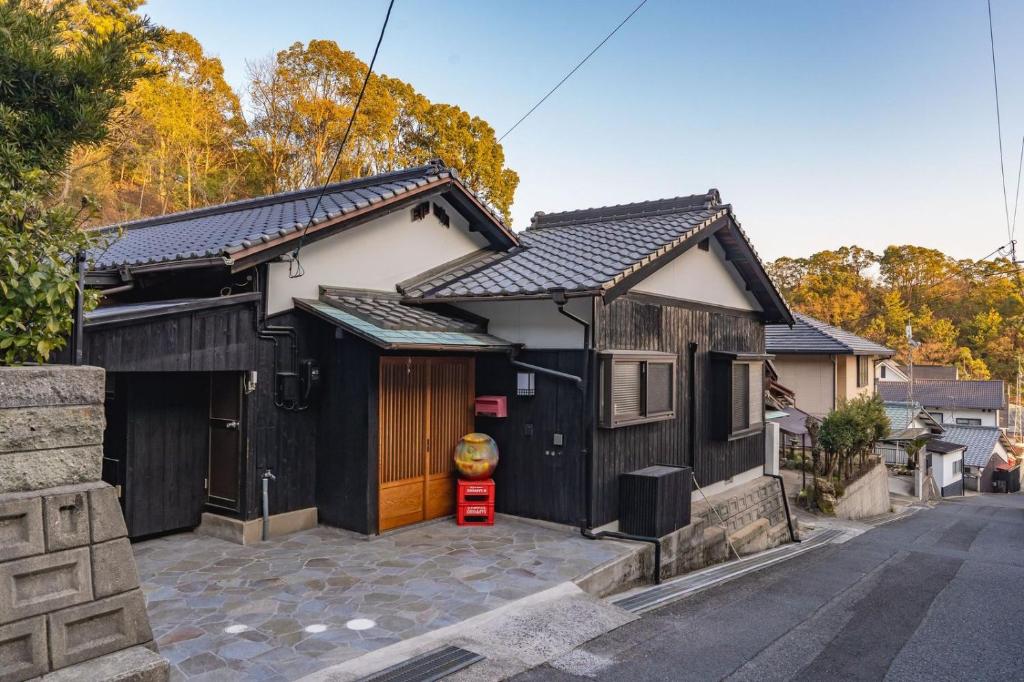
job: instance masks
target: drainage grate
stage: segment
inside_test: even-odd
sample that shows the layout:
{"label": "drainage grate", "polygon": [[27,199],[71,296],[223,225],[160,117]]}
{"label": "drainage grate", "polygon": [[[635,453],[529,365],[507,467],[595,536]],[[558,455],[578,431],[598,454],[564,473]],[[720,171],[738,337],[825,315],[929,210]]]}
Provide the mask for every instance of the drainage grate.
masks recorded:
{"label": "drainage grate", "polygon": [[482,655],[454,646],[444,646],[417,656],[363,678],[363,682],[433,682],[485,659]]}
{"label": "drainage grate", "polygon": [[733,561],[693,574],[685,576],[671,582],[635,593],[614,602],[615,605],[634,613],[642,613],[675,601],[691,594],[799,555],[828,543],[842,534],[841,530],[832,529],[820,532],[798,544],[790,544],[738,560]]}

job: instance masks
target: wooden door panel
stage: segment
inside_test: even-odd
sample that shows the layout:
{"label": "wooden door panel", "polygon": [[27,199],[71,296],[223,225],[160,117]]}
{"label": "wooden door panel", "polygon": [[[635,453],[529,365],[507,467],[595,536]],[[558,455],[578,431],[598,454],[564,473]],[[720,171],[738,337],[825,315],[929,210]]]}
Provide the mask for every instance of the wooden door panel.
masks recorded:
{"label": "wooden door panel", "polygon": [[241,376],[237,373],[211,373],[210,378],[210,400],[209,451],[207,504],[233,511],[239,511],[240,489],[242,465],[242,405]]}
{"label": "wooden door panel", "polygon": [[453,456],[455,447],[466,434],[472,432],[474,424],[473,411],[474,390],[473,381],[473,358],[433,358],[431,366],[430,401],[430,419],[427,493],[427,518],[435,518],[455,513],[454,469]]}
{"label": "wooden door panel", "polygon": [[426,398],[430,367],[420,358],[381,358],[379,402],[379,525],[381,531],[423,520],[425,511],[424,492],[425,454],[427,447],[427,409]]}
{"label": "wooden door panel", "polygon": [[381,359],[379,413],[379,527],[381,531],[416,522],[452,514],[454,509],[453,449],[462,437],[473,429],[474,363],[473,358],[387,357]]}

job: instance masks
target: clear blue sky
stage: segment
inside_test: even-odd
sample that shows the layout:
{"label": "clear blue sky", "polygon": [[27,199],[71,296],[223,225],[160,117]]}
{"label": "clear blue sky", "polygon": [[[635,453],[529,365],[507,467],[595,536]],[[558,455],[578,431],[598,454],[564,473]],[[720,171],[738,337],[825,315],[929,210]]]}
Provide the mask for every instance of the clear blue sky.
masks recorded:
{"label": "clear blue sky", "polygon": [[[534,212],[588,207],[695,193],[717,186],[734,208],[762,256],[799,255],[854,242],[879,251],[890,243],[915,243],[939,248],[957,257],[981,257],[1005,241],[985,0],[761,1],[690,2],[652,0],[567,83],[504,142],[508,164],[522,176],[513,211],[515,227],[523,228]],[[503,132],[636,5],[636,0],[504,2],[397,0],[376,69],[408,81],[432,100],[457,104]],[[221,58],[232,85],[244,88],[247,60],[260,59],[297,41],[328,37],[368,61],[386,8],[386,2],[152,0],[142,9],[161,25],[195,34],[209,53]],[[1024,1],[993,0],[1008,182],[1012,202],[1024,123]]]}

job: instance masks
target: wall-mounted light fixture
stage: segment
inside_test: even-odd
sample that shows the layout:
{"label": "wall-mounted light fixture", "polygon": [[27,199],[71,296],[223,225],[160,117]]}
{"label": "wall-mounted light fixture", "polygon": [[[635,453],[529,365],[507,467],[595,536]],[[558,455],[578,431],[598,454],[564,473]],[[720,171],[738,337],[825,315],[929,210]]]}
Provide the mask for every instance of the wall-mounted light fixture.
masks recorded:
{"label": "wall-mounted light fixture", "polygon": [[517,372],[517,396],[535,396],[535,374],[532,372]]}

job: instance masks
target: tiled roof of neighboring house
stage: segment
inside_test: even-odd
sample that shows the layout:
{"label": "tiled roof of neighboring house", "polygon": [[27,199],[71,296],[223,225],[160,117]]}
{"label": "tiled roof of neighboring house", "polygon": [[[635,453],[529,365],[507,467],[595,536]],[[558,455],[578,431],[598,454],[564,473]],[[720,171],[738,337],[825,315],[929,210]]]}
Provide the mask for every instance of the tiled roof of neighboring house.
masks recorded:
{"label": "tiled roof of neighboring house", "polygon": [[[913,369],[915,381],[920,380],[957,380],[958,376],[957,368],[955,366],[935,365],[923,365],[915,364]],[[903,373],[909,375],[909,367],[902,363],[898,366]]]}
{"label": "tiled roof of neighboring house", "polygon": [[801,436],[808,433],[806,424],[808,419],[816,421],[821,421],[794,407],[790,406],[781,411],[780,416],[768,420],[779,424],[781,431],[793,436]]}
{"label": "tiled roof of neighboring house", "polygon": [[886,402],[883,407],[891,425],[891,438],[898,438],[902,439],[911,438],[926,432],[928,430],[912,429],[920,432],[915,435],[907,432],[908,427],[914,419],[919,419],[929,425],[933,431],[942,432],[942,427],[924,409],[919,403],[895,402]]}
{"label": "tiled roof of neighboring house", "polygon": [[[704,230],[720,230],[732,216],[731,206],[722,204],[716,189],[705,194],[594,209],[536,215],[530,228],[520,234],[520,246],[504,254],[481,254],[478,258],[460,261],[447,270],[435,271],[417,280],[403,283],[401,290],[410,297],[434,300],[449,300],[477,298],[548,296],[553,289],[564,289],[568,294],[603,293],[659,259],[670,259],[669,252]],[[789,320],[788,309],[764,272],[763,265],[735,220],[730,220],[735,229],[716,232],[728,254],[731,248],[737,256],[733,263],[751,285],[751,291],[767,310],[774,310],[780,320]]]}
{"label": "tiled roof of neighboring house", "polygon": [[959,444],[967,447],[964,457],[964,463],[969,466],[986,467],[992,455],[1001,436],[1001,431],[997,427],[974,426],[945,426],[945,432],[942,437],[943,441]]}
{"label": "tiled roof of neighboring house", "polygon": [[766,352],[774,354],[845,354],[890,356],[894,355],[894,351],[857,335],[801,313],[794,313],[797,322],[792,326],[779,324],[767,325],[765,330]]}
{"label": "tiled roof of neighboring house", "polygon": [[332,323],[355,335],[381,347],[391,349],[415,349],[438,348],[470,350],[505,350],[510,346],[508,342],[486,333],[484,323],[402,303],[399,294],[332,288],[322,288],[319,300],[295,299],[296,306]]}
{"label": "tiled roof of neighboring house", "polygon": [[928,440],[926,447],[926,450],[937,454],[948,454],[965,449],[965,445],[938,439]]}
{"label": "tiled roof of neighboring house", "polygon": [[[930,408],[1004,409],[1006,405],[1005,385],[1002,380],[974,381],[955,380],[914,380],[913,399]],[[878,391],[884,401],[905,400],[908,394],[908,382],[878,382]]]}
{"label": "tiled roof of neighboring house", "polygon": [[[289,237],[304,229],[322,188],[314,187],[128,222],[95,230],[113,241],[93,249],[89,254],[96,270],[218,257],[228,257],[250,247]],[[344,217],[375,205],[380,205],[423,188],[455,184],[468,193],[451,171],[441,164],[428,165],[328,185],[313,220],[311,229],[328,221],[343,222]],[[517,241],[494,214],[489,214],[495,224],[505,231],[510,245]]]}

